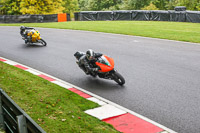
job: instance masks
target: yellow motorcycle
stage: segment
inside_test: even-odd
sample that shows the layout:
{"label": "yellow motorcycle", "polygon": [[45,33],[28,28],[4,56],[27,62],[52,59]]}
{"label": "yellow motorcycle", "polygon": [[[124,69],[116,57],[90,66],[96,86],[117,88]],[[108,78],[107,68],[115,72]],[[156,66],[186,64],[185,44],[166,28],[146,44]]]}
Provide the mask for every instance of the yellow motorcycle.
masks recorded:
{"label": "yellow motorcycle", "polygon": [[25,40],[25,43],[28,44],[40,43],[44,46],[48,45],[47,44],[44,39],[43,40],[40,36],[40,32],[37,30],[35,30],[34,28],[30,30],[26,30],[25,33],[26,37],[27,35],[27,39],[24,37],[21,39]]}

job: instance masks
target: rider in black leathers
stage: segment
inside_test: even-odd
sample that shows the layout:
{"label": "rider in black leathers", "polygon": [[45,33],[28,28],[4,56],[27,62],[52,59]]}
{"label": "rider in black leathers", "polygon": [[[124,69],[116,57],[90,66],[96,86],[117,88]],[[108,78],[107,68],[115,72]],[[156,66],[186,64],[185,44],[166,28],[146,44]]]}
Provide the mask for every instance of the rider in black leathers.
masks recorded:
{"label": "rider in black leathers", "polygon": [[35,29],[30,27],[21,26],[20,29],[20,33],[23,38],[24,36],[25,43],[26,43],[31,40],[31,36],[30,38],[26,35],[28,34],[28,30],[30,30]]}
{"label": "rider in black leathers", "polygon": [[[95,71],[96,73],[99,69],[99,67],[95,65],[95,62],[97,58],[102,56],[102,54],[100,53],[95,53],[93,50],[89,49],[88,49],[85,55],[81,56],[78,62],[80,68],[87,74],[91,74],[92,76],[96,76]],[[77,54],[76,52],[75,54]]]}

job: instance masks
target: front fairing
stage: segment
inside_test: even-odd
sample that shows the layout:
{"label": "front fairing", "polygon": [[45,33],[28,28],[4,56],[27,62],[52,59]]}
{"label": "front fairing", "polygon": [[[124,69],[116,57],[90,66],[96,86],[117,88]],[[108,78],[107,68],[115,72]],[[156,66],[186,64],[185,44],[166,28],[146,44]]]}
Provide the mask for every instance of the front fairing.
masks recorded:
{"label": "front fairing", "polygon": [[100,70],[98,71],[103,72],[108,72],[114,69],[114,60],[111,58],[105,55],[104,55],[99,58],[98,59],[96,62],[96,65],[99,66]]}
{"label": "front fairing", "polygon": [[40,34],[41,33],[37,30],[32,30],[27,34],[31,36],[32,36],[32,42],[36,42],[41,39]]}

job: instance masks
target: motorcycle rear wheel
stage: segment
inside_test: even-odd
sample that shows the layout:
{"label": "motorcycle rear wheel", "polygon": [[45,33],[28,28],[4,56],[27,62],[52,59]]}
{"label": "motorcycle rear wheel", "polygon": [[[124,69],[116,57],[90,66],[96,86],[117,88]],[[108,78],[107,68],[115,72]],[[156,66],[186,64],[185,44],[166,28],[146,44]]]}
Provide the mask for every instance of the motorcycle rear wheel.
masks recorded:
{"label": "motorcycle rear wheel", "polygon": [[44,46],[48,45],[47,44],[43,39],[40,39],[40,43]]}
{"label": "motorcycle rear wheel", "polygon": [[118,83],[120,85],[121,85],[125,84],[125,80],[122,75],[117,72],[113,73],[114,78],[113,76],[114,81]]}

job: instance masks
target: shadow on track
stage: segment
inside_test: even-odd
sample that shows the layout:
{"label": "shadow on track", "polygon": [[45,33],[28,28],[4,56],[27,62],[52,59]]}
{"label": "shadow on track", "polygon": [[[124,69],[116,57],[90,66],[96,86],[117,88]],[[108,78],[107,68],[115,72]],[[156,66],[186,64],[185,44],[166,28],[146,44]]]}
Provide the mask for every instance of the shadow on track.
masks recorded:
{"label": "shadow on track", "polygon": [[88,77],[81,81],[83,83],[84,81],[85,86],[92,88],[104,90],[102,89],[106,89],[107,91],[107,89],[111,90],[116,89],[124,89],[126,88],[125,85],[121,86],[116,83],[115,81],[111,80],[101,79],[97,77],[97,78]]}
{"label": "shadow on track", "polygon": [[45,46],[37,44],[23,44],[23,46],[22,44],[23,48],[38,48],[45,47]]}

